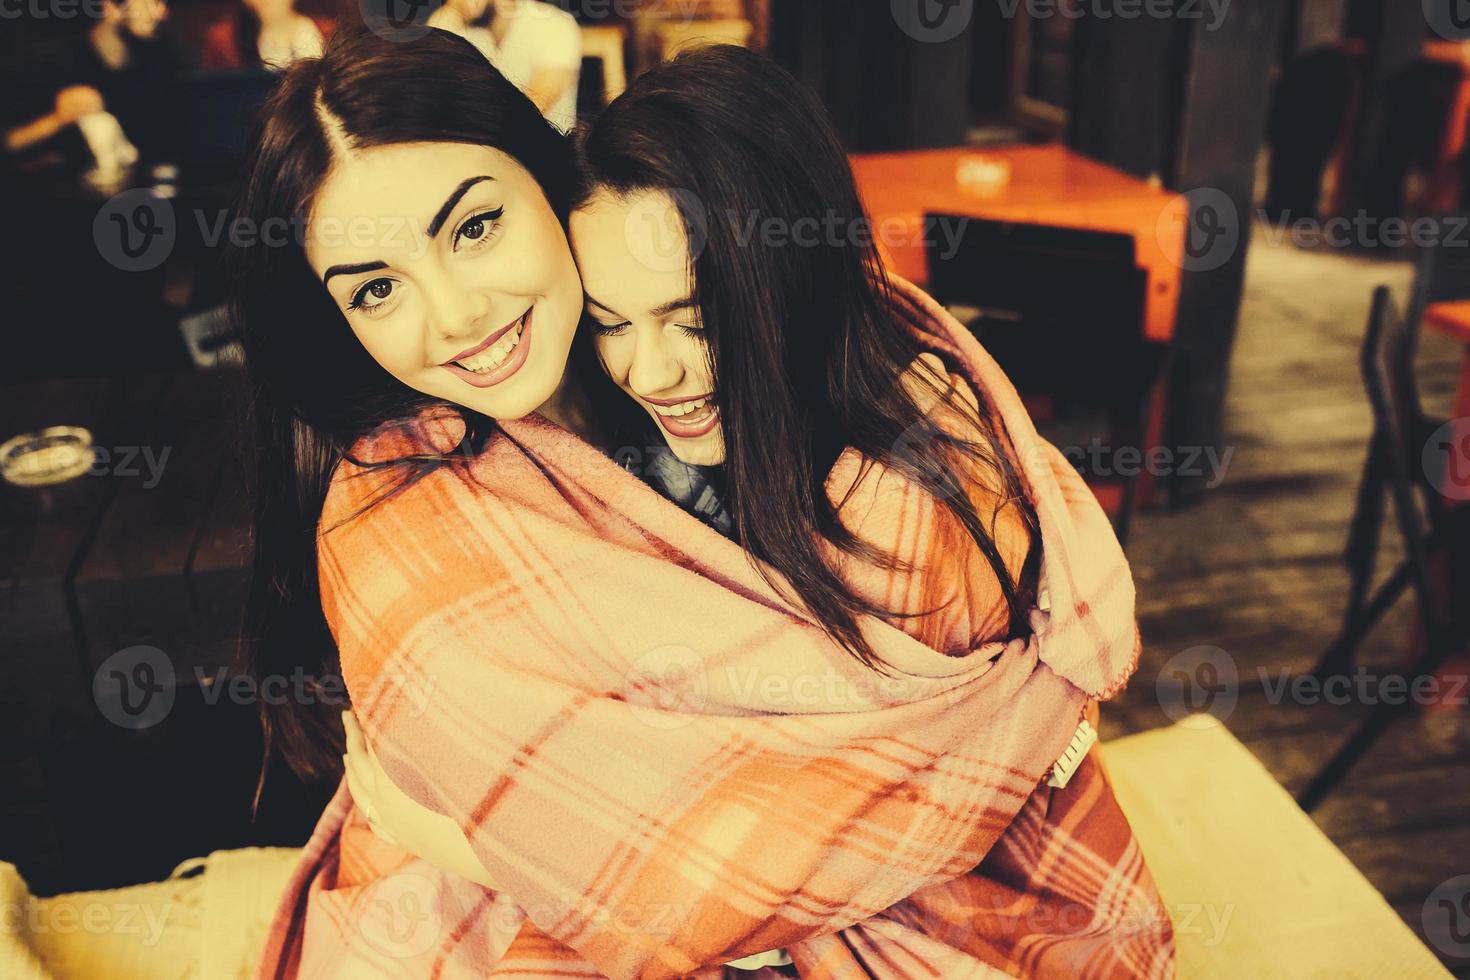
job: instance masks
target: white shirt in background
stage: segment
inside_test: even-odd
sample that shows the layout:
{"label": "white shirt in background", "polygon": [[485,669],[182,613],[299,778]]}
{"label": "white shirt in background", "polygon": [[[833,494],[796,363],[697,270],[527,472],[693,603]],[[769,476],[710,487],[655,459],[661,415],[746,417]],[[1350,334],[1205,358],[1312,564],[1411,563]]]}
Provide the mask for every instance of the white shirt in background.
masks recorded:
{"label": "white shirt in background", "polygon": [[530,0],[519,0],[502,40],[499,44],[489,28],[470,27],[464,34],[508,80],[524,91],[538,70],[572,70],[572,82],[555,103],[543,113],[564,134],[576,124],[577,83],[582,57],[580,28],[572,15],[552,4]]}
{"label": "white shirt in background", "polygon": [[323,50],[323,40],[317,25],[308,17],[300,15],[295,19],[294,32],[288,44],[269,39],[263,31],[256,46],[263,66],[274,71],[285,71],[295,61],[302,58],[321,57]]}

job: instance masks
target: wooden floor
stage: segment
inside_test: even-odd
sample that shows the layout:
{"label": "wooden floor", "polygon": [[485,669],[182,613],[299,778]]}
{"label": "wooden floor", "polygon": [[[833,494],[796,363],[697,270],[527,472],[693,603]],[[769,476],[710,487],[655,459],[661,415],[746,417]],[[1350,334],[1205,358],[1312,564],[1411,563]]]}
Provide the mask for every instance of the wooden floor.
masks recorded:
{"label": "wooden floor", "polygon": [[[1371,291],[1379,282],[1392,286],[1402,305],[1412,274],[1408,264],[1273,244],[1258,231],[1252,245],[1229,392],[1223,446],[1234,450],[1223,482],[1185,510],[1141,516],[1128,541],[1138,587],[1144,650],[1138,674],[1118,701],[1104,709],[1104,738],[1169,724],[1156,691],[1160,669],[1174,656],[1197,645],[1221,648],[1243,677],[1308,667],[1336,634],[1348,585],[1341,555],[1370,427],[1370,415],[1356,363]],[[1317,822],[1422,937],[1423,902],[1439,883],[1470,871],[1470,710],[1462,708],[1415,714],[1387,732],[1315,814]],[[1243,687],[1225,723],[1290,791],[1298,791],[1367,712],[1361,705],[1298,704]],[[1426,412],[1448,416],[1461,354],[1459,345],[1426,331],[1419,344],[1419,382]],[[1405,597],[1360,648],[1359,663],[1388,667],[1401,665],[1415,617]],[[1453,973],[1470,978],[1470,959],[1449,959],[1440,953]],[[1392,533],[1381,568],[1400,555]]]}

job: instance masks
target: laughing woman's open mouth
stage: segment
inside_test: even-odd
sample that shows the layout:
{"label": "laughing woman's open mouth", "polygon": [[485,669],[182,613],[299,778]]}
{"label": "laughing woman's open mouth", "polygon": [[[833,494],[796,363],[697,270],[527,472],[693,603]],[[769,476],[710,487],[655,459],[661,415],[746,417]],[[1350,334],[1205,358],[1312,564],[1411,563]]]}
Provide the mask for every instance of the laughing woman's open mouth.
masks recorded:
{"label": "laughing woman's open mouth", "polygon": [[693,398],[667,399],[643,398],[665,431],[678,438],[697,438],[708,434],[719,422],[718,408],[714,405],[712,394],[707,393]]}

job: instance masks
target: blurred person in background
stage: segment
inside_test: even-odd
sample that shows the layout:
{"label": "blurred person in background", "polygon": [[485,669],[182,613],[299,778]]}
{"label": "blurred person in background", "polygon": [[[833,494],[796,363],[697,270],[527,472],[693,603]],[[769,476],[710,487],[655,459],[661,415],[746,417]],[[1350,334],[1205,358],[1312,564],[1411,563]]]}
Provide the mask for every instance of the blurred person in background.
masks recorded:
{"label": "blurred person in background", "polygon": [[242,0],[235,18],[220,21],[212,27],[206,39],[202,60],[205,68],[261,67],[274,71],[283,71],[298,59],[321,56],[323,46],[322,32],[314,21],[296,10],[294,0]]}
{"label": "blurred person in background", "polygon": [[85,165],[89,156],[101,157],[115,148],[109,145],[99,146],[90,133],[84,139],[76,126],[87,126],[86,119],[106,113],[115,119],[129,144],[135,145],[145,157],[157,157],[170,143],[167,114],[158,111],[186,60],[183,48],[164,23],[169,10],[163,0],[103,0],[100,18],[82,33],[38,45],[3,71],[7,99],[0,111],[0,129],[9,155],[52,154]]}
{"label": "blurred person in background", "polygon": [[536,0],[449,0],[429,17],[428,24],[460,35],[472,42],[499,71],[530,97],[546,118],[565,133],[576,123],[576,100],[582,52],[580,30],[573,16],[556,6]]}

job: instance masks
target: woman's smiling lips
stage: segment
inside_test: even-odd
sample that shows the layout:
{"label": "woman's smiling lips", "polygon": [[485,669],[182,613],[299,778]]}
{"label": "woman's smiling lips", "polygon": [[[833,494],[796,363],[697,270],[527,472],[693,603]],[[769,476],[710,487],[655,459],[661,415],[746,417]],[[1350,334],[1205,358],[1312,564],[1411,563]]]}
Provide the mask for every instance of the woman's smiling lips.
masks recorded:
{"label": "woman's smiling lips", "polygon": [[490,347],[525,318],[524,313],[513,321],[490,335],[481,343],[456,355],[445,362],[441,366],[447,366],[457,361],[463,360],[473,356]]}
{"label": "woman's smiling lips", "polygon": [[[534,306],[517,320],[490,335],[485,341],[447,361],[440,366],[477,388],[487,388],[503,382],[516,373],[527,359],[531,343],[532,322]],[[513,331],[517,331],[512,339],[510,348],[502,355],[503,359],[487,369],[471,370],[458,363],[483,355]]]}
{"label": "woman's smiling lips", "polygon": [[[689,439],[702,437],[713,430],[719,422],[718,410],[712,403],[712,395],[707,393],[699,396],[667,399],[639,396],[646,404],[665,431],[678,438]],[[695,409],[682,415],[667,414],[659,409],[667,410],[686,405],[695,405]]]}

